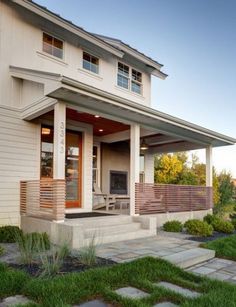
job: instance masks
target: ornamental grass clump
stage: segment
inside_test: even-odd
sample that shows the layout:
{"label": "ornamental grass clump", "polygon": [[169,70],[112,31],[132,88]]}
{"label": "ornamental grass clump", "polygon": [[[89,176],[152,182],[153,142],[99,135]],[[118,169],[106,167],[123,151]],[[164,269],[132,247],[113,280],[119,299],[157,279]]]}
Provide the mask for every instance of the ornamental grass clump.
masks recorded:
{"label": "ornamental grass clump", "polygon": [[94,234],[90,241],[88,245],[89,246],[84,246],[84,247],[80,249],[79,254],[79,259],[81,263],[85,265],[92,266],[95,264],[96,264],[96,259],[97,247],[95,241],[95,236]]}
{"label": "ornamental grass clump", "polygon": [[[40,265],[40,266],[42,270],[41,276],[48,277],[52,277],[56,275],[60,270],[63,264],[64,260],[69,254],[69,249],[68,247],[65,243],[64,245],[57,247],[59,246],[52,246],[50,250],[47,250],[45,246],[44,245],[44,250],[39,253]],[[42,247],[44,243],[42,241],[41,245]]]}
{"label": "ornamental grass clump", "polygon": [[185,222],[184,226],[186,229],[187,233],[192,234],[190,235],[195,235],[205,237],[211,236],[213,232],[213,227],[204,221],[199,220],[195,219],[191,219],[193,220],[187,220],[189,221]]}
{"label": "ornamental grass clump", "polygon": [[173,221],[169,221],[163,224],[163,227],[164,231],[171,232],[181,232],[183,228],[183,226],[181,222],[176,220],[171,220]]}
{"label": "ornamental grass clump", "polygon": [[24,233],[15,232],[15,241],[17,244],[20,252],[21,260],[22,263],[31,266],[35,260],[38,253],[45,249],[49,249],[50,245],[49,236],[45,233],[35,233],[37,232],[22,234]]}

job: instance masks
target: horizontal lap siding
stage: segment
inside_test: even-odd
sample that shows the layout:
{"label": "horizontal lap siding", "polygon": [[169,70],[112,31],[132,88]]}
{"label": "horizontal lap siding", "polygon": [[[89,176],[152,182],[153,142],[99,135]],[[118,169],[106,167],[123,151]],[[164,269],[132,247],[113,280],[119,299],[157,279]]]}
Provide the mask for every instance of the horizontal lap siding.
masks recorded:
{"label": "horizontal lap siding", "polygon": [[0,225],[9,224],[19,224],[20,200],[20,180],[35,179],[39,179],[40,143],[40,128],[38,124],[31,123],[21,120],[15,112],[9,111],[0,107]]}

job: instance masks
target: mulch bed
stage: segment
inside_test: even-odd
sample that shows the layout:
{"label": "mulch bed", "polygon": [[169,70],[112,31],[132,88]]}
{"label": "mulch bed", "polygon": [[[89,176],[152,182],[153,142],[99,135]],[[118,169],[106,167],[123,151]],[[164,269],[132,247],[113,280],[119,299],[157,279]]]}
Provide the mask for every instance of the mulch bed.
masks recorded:
{"label": "mulch bed", "polygon": [[213,232],[212,236],[206,237],[201,237],[197,236],[189,237],[186,239],[194,241],[201,242],[201,243],[215,240],[219,238],[222,238],[230,236],[236,234],[236,230],[234,233],[230,234],[215,232]]}
{"label": "mulch bed", "polygon": [[[68,256],[64,261],[62,266],[58,275],[61,275],[73,272],[82,272],[92,268],[102,267],[106,266],[110,266],[115,264],[117,263],[111,260],[98,257],[96,257],[96,264],[92,266],[85,265],[81,263],[77,257]],[[24,264],[20,264],[12,263],[8,265],[13,268],[20,269],[35,277],[40,276],[41,272],[42,274],[42,270],[40,267],[37,263],[34,263],[30,266]]]}

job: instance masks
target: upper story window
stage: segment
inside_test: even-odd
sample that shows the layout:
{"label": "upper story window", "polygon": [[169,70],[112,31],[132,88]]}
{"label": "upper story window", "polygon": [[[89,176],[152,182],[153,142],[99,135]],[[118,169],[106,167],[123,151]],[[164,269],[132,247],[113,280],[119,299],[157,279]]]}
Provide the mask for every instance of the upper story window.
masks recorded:
{"label": "upper story window", "polygon": [[142,73],[134,69],[132,69],[128,66],[122,63],[118,62],[117,84],[117,85],[126,89],[128,89],[138,94],[142,94]]}
{"label": "upper story window", "polygon": [[83,52],[83,68],[97,74],[99,73],[99,59],[96,57],[86,52]]}
{"label": "upper story window", "polygon": [[128,89],[129,89],[129,67],[121,63],[118,63],[118,69],[117,84],[122,87]]}
{"label": "upper story window", "polygon": [[46,33],[43,33],[43,51],[49,54],[58,58],[63,59],[63,41],[52,36]]}
{"label": "upper story window", "polygon": [[142,73],[139,72],[133,69],[132,70],[132,77],[131,86],[131,90],[136,93],[141,94],[142,90]]}

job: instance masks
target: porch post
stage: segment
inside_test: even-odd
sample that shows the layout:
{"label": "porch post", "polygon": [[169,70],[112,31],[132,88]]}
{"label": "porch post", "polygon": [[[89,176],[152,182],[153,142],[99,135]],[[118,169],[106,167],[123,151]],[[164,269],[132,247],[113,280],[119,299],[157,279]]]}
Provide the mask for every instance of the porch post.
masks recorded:
{"label": "porch post", "polygon": [[65,179],[65,140],[66,118],[66,105],[62,102],[57,102],[54,107],[54,138],[53,159],[53,178],[56,179]]}
{"label": "porch post", "polygon": [[[54,131],[53,154],[53,179],[61,179],[65,180],[65,140],[66,118],[66,105],[61,102],[57,102],[54,106]],[[65,188],[66,190],[65,184],[59,184],[59,182],[54,182],[53,185],[54,198],[53,205],[53,215],[54,221],[59,222],[64,221],[65,213]],[[63,186],[63,190],[60,189],[61,185]]]}
{"label": "porch post", "polygon": [[212,147],[211,145],[206,148],[206,186],[208,187],[212,187],[213,185],[213,173],[212,156]]}
{"label": "porch post", "polygon": [[140,156],[140,126],[137,124],[132,124],[130,127],[130,215],[135,215],[135,183],[139,183],[139,176],[140,170],[139,171],[140,164],[139,166],[140,160],[139,162]]}

